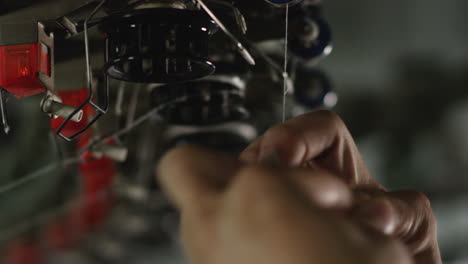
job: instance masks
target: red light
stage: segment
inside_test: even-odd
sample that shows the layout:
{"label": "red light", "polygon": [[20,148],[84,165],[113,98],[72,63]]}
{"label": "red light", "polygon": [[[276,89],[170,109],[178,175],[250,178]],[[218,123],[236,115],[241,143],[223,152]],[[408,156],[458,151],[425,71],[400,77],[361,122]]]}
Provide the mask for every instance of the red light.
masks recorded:
{"label": "red light", "polygon": [[44,92],[45,88],[39,80],[38,73],[40,72],[50,76],[51,70],[51,61],[48,47],[42,43],[26,44],[18,45],[0,46],[0,86],[4,88],[9,92],[19,98],[23,98]]}

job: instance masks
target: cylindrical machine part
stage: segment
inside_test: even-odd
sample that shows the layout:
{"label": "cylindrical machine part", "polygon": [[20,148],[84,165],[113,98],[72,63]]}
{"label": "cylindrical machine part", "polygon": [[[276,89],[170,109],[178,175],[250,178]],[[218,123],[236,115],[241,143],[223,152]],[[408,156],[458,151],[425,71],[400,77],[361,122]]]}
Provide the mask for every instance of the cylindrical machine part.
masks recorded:
{"label": "cylindrical machine part", "polygon": [[130,13],[113,15],[101,25],[101,30],[106,33],[108,57],[105,68],[108,75],[113,78],[125,81],[144,83],[169,83],[189,81],[201,78],[214,73],[215,67],[208,59],[208,40],[218,29],[217,25],[201,11],[195,11],[170,8],[151,8],[134,10]]}
{"label": "cylindrical machine part", "polygon": [[128,150],[125,146],[108,144],[102,144],[100,145],[99,145],[93,149],[93,154],[96,158],[100,158],[103,156],[111,159],[118,162],[125,162],[128,156]]}
{"label": "cylindrical machine part", "polygon": [[[56,117],[68,118],[72,113],[76,111],[76,108],[72,107],[73,106],[66,105],[56,101],[49,97],[50,98],[45,98],[42,104],[42,111],[45,113],[52,115]],[[71,121],[76,122],[80,122],[82,119],[84,114],[83,110],[80,110],[72,116]]]}

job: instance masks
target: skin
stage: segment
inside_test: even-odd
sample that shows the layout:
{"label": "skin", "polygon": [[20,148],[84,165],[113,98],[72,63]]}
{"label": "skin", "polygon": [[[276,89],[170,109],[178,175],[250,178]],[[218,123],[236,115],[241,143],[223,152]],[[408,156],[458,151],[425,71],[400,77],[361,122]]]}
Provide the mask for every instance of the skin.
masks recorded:
{"label": "skin", "polygon": [[263,263],[267,264],[300,263],[427,263],[432,264],[441,263],[436,236],[435,220],[428,199],[420,193],[408,191],[400,192],[388,192],[371,177],[363,162],[351,136],[342,121],[333,112],[319,111],[304,115],[272,128],[244,151],[239,160],[194,147],[182,147],[171,151],[162,159],[157,169],[158,179],[169,198],[181,212],[181,229],[183,245],[192,264]]}

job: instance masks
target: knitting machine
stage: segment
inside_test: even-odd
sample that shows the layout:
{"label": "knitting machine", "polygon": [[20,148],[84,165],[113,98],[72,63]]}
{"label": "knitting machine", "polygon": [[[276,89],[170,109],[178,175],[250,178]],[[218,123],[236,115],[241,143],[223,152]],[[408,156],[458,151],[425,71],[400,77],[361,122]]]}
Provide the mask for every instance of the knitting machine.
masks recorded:
{"label": "knitting machine", "polygon": [[[15,125],[20,118],[17,113],[21,101],[36,102],[31,112],[43,112],[50,120],[52,149],[57,153],[55,162],[36,174],[15,177],[0,188],[0,196],[11,194],[17,188],[52,171],[60,170],[63,175],[78,175],[73,183],[61,184],[62,193],[59,199],[59,217],[33,219],[10,234],[0,235],[0,245],[5,246],[7,263],[33,263],[20,261],[33,259],[35,263],[44,257],[44,252],[35,241],[46,241],[47,252],[70,245],[89,236],[94,238],[86,252],[101,260],[113,263],[125,259],[126,243],[137,240],[165,241],[176,232],[176,213],[163,199],[153,178],[152,166],[167,149],[183,144],[196,144],[233,154],[238,153],[261,132],[274,122],[318,108],[330,108],[336,104],[337,98],[329,79],[317,66],[321,59],[331,53],[331,30],[323,15],[321,0],[101,0],[97,1],[79,0],[7,1],[0,8],[0,109],[5,139],[14,138],[20,128]],[[106,230],[98,235],[95,231],[98,227]],[[113,245],[121,250],[111,250]],[[69,202],[63,207],[64,200]]]}

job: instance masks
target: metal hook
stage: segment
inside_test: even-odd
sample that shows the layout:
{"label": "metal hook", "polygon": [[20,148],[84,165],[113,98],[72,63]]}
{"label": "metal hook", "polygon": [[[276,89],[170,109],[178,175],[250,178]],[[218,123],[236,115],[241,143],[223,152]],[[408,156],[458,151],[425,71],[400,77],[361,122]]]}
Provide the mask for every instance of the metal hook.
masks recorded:
{"label": "metal hook", "polygon": [[226,35],[235,43],[237,48],[239,52],[246,61],[251,65],[256,65],[255,60],[251,54],[238,39],[232,34],[222,22],[209,8],[202,0],[194,0],[217,24]]}
{"label": "metal hook", "polygon": [[[84,42],[85,46],[86,66],[86,74],[87,80],[88,96],[85,101],[72,112],[63,122],[58,129],[56,133],[62,138],[68,141],[71,141],[75,139],[87,130],[105,114],[107,113],[109,106],[109,81],[107,76],[104,77],[105,81],[106,91],[105,98],[104,107],[100,107],[95,103],[92,100],[94,96],[93,89],[93,83],[92,70],[89,47],[88,27],[89,21],[93,18],[106,2],[108,0],[102,0],[99,5],[95,8],[88,18],[84,22]],[[83,110],[88,104],[92,106],[98,112],[94,118],[82,129],[73,135],[69,137],[64,135],[62,132],[65,127],[73,118],[78,112]],[[107,60],[108,54],[107,49],[105,55]]]}

